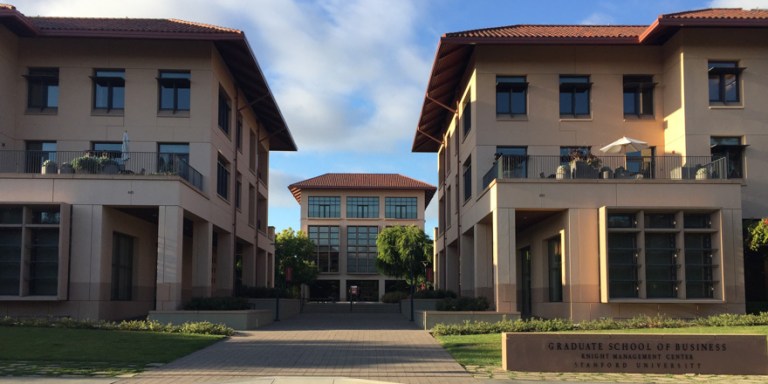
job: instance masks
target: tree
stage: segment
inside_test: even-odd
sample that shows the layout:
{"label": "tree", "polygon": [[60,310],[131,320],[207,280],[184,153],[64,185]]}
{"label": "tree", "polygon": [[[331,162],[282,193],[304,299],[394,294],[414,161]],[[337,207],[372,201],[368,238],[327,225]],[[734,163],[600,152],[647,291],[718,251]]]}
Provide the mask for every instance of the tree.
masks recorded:
{"label": "tree", "polygon": [[764,218],[759,221],[753,225],[749,226],[749,248],[754,251],[758,251],[761,246],[768,245],[768,218]]}
{"label": "tree", "polygon": [[276,269],[275,274],[276,278],[276,282],[285,282],[285,274],[286,268],[292,268],[291,281],[285,283],[289,286],[299,287],[302,284],[308,284],[315,280],[319,272],[315,262],[315,244],[301,231],[296,232],[290,227],[277,234],[275,244]]}
{"label": "tree", "polygon": [[416,281],[425,274],[422,261],[432,262],[433,242],[422,230],[415,226],[395,226],[384,229],[378,236],[377,243],[378,255],[376,261],[376,266],[379,272],[383,274],[404,279],[411,285],[410,277],[412,272]]}

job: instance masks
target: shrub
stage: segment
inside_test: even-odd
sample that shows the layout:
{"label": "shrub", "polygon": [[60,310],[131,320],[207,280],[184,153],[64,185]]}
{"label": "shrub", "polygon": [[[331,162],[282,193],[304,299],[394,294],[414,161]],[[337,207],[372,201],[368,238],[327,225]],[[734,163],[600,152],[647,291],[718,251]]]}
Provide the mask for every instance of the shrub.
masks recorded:
{"label": "shrub", "polygon": [[400,291],[392,291],[394,292],[389,292],[384,294],[381,299],[382,302],[387,303],[398,303],[402,300],[403,300],[409,297],[408,293]]}
{"label": "shrub", "polygon": [[234,329],[221,324],[214,324],[207,322],[185,323],[179,326],[171,324],[163,324],[155,320],[134,320],[117,322],[82,320],[77,320],[69,318],[53,319],[55,318],[41,318],[19,319],[6,316],[0,319],[0,326],[42,327],[57,328],[90,329],[153,332],[219,335],[230,336],[234,334]]}
{"label": "shrub", "polygon": [[250,305],[246,299],[241,297],[197,297],[192,299],[184,305],[184,310],[240,310],[249,309]]}
{"label": "shrub", "polygon": [[230,336],[234,334],[234,330],[233,329],[222,324],[216,324],[205,321],[203,322],[187,322],[178,327],[179,329],[178,333],[193,334],[225,335]]}
{"label": "shrub", "polygon": [[458,298],[446,298],[436,304],[436,310],[441,311],[486,311],[489,307],[488,300],[484,297],[470,298],[472,297],[460,297]]}
{"label": "shrub", "polygon": [[73,159],[70,163],[74,169],[78,171],[82,171],[94,173],[99,172],[101,168],[98,158],[90,156],[84,156]]}
{"label": "shrub", "polygon": [[424,290],[415,292],[414,299],[435,299],[452,298],[456,298],[457,296],[455,292],[448,290],[444,290],[441,289],[437,290]]}

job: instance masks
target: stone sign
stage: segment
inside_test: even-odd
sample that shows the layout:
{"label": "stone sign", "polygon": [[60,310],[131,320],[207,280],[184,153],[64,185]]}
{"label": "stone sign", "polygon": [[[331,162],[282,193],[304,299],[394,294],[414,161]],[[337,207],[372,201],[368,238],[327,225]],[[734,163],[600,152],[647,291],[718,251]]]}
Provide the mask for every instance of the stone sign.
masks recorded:
{"label": "stone sign", "polygon": [[567,372],[661,373],[676,374],[690,373],[707,374],[768,374],[768,344],[764,335],[722,335],[638,334],[564,334],[542,333],[502,333],[502,364],[504,369],[514,371]]}

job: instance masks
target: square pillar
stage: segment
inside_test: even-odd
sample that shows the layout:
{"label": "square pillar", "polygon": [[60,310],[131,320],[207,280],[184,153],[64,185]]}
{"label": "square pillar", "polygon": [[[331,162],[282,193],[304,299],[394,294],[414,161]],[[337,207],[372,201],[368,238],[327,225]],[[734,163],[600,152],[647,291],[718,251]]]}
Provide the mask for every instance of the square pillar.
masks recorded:
{"label": "square pillar", "polygon": [[496,309],[499,312],[515,312],[517,307],[516,264],[516,240],[515,209],[499,208],[493,212],[493,249],[494,279],[495,283],[494,294]]}
{"label": "square pillar", "polygon": [[461,296],[471,297],[475,297],[475,279],[475,256],[474,252],[475,242],[473,231],[471,230],[461,236],[459,259],[460,281]]}
{"label": "square pillar", "polygon": [[488,298],[490,302],[495,302],[493,284],[494,280],[493,255],[493,231],[488,224],[475,224],[475,239],[474,243],[475,265],[474,271],[475,295]]}
{"label": "square pillar", "polygon": [[158,220],[158,242],[156,306],[157,310],[178,310],[182,305],[183,237],[183,209],[178,206],[160,206]]}
{"label": "square pillar", "polygon": [[242,282],[243,286],[253,287],[258,286],[257,281],[258,281],[257,276],[258,271],[256,250],[254,246],[250,244],[242,244]]}
{"label": "square pillar", "polygon": [[195,221],[193,225],[193,270],[192,293],[193,297],[210,297],[212,294],[212,278],[211,274],[212,264],[212,245],[213,227],[211,223],[206,221]]}
{"label": "square pillar", "polygon": [[446,250],[445,277],[444,288],[459,293],[459,256],[457,246],[455,243],[448,246]]}
{"label": "square pillar", "polygon": [[218,236],[216,266],[216,282],[213,294],[215,296],[228,296],[232,295],[234,282],[234,261],[233,234],[226,232],[217,232]]}

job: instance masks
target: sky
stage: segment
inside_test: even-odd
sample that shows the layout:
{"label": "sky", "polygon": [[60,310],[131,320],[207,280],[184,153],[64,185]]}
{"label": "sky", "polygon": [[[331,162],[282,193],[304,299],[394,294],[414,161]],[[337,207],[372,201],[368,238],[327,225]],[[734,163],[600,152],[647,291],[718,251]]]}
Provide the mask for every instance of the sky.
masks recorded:
{"label": "sky", "polygon": [[[368,0],[57,0],[8,0],[27,16],[120,17],[174,18],[219,25],[244,31],[298,147],[298,152],[270,152],[269,223],[279,231],[289,227],[300,229],[300,207],[287,188],[289,184],[330,172],[399,173],[437,186],[437,154],[410,153],[439,37],[444,33],[517,24],[581,24],[650,25],[660,14],[715,7],[768,8],[768,0]],[[437,225],[437,199],[433,199],[426,213],[426,233]]]}

